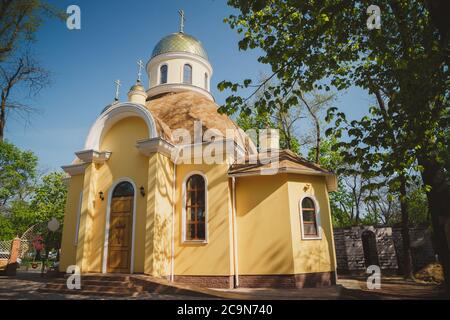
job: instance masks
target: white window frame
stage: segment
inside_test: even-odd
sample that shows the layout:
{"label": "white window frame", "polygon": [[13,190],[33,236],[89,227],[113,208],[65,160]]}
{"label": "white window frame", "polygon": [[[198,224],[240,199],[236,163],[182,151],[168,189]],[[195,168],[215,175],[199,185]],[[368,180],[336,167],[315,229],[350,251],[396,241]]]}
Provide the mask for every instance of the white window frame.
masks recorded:
{"label": "white window frame", "polygon": [[[206,176],[203,172],[199,171],[190,171],[185,177],[183,181],[182,188],[182,243],[201,244],[207,244],[209,240],[208,223],[208,180]],[[186,184],[189,178],[194,175],[198,175],[202,176],[205,182],[205,240],[192,240],[186,239],[186,197],[187,191]]]}
{"label": "white window frame", "polygon": [[[319,204],[317,200],[314,196],[310,195],[305,195],[300,199],[299,204],[299,211],[301,231],[301,236],[302,240],[321,240],[322,238],[322,231],[320,215],[320,208]],[[309,198],[313,201],[315,208],[315,214],[317,231],[318,235],[316,236],[311,236],[305,235],[304,230],[303,216],[303,212],[302,203],[305,198]]]}
{"label": "white window frame", "polygon": [[[182,79],[182,84],[192,85],[193,83],[193,66],[189,63],[185,63],[183,64]],[[188,66],[190,67],[190,82],[185,82],[185,67]]]}

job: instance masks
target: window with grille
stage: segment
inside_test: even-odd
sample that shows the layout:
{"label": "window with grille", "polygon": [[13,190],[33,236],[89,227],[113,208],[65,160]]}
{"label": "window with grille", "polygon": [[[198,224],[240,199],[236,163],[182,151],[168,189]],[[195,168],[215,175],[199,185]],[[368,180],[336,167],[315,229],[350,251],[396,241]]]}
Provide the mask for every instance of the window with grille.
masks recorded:
{"label": "window with grille", "polygon": [[185,211],[186,217],[185,221],[186,225],[185,236],[185,240],[191,241],[202,240],[202,241],[206,240],[206,183],[204,177],[198,174],[190,176],[186,183],[186,204]]}
{"label": "window with grille", "polygon": [[302,200],[301,207],[301,211],[302,219],[301,219],[303,226],[303,236],[306,238],[315,238],[319,236],[317,218],[317,210],[313,199],[307,197]]}

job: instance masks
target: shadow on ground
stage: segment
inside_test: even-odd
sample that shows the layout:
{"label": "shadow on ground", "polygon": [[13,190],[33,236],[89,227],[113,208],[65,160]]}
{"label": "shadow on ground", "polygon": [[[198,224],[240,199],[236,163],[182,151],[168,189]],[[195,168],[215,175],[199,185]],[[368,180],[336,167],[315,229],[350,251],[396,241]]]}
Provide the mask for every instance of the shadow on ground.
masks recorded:
{"label": "shadow on ground", "polygon": [[381,290],[368,290],[365,277],[350,276],[340,277],[336,286],[320,288],[294,289],[248,289],[244,288],[234,289],[200,289],[204,295],[200,296],[194,292],[190,294],[169,294],[153,292],[146,292],[134,297],[125,298],[113,297],[50,293],[39,292],[41,288],[51,279],[43,277],[38,273],[26,272],[21,272],[15,277],[0,277],[0,299],[5,300],[13,299],[18,300],[94,300],[130,299],[139,300],[143,299],[156,300],[193,300],[216,299],[287,300],[354,300],[419,299],[445,299],[442,289],[435,285],[406,281],[399,277],[386,277],[382,279]]}

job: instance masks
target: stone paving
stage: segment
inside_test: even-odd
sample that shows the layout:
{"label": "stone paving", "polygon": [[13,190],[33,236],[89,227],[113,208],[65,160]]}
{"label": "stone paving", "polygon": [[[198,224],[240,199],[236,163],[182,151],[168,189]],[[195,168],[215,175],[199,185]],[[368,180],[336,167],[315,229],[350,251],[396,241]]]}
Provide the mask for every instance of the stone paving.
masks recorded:
{"label": "stone paving", "polygon": [[[42,288],[49,279],[41,276],[39,273],[34,272],[21,272],[15,277],[8,277],[0,276],[0,300],[7,300],[11,299],[16,300],[123,300],[123,297],[90,296],[73,294],[65,294],[43,293],[38,290]],[[145,293],[135,297],[128,297],[124,299],[131,300],[194,300],[203,299],[196,296],[176,295],[152,293]]]}
{"label": "stone paving", "polygon": [[[340,277],[337,286],[323,288],[295,289],[248,289],[208,290],[211,294],[211,299],[225,299],[286,300],[332,300],[347,299],[352,300],[361,299],[444,299],[441,290],[435,285],[405,281],[399,277],[391,277],[382,279],[382,288],[378,290],[368,290],[364,277]],[[21,273],[14,277],[0,277],[0,300],[7,300],[11,299],[20,300],[116,300],[125,298],[66,294],[43,293],[38,291],[50,279],[41,277],[39,273]],[[193,295],[165,294],[147,292],[136,297],[130,297],[124,299],[137,300],[202,300],[206,298]]]}

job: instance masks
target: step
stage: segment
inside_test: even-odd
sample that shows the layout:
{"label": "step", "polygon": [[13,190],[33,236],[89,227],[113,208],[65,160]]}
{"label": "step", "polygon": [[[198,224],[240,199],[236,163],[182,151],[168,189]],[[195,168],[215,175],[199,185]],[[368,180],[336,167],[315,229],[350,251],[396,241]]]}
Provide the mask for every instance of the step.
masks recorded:
{"label": "step", "polygon": [[[130,281],[131,277],[127,275],[100,275],[86,274],[82,274],[81,277],[82,281],[85,280],[95,280],[102,281],[121,282]],[[67,279],[70,275],[65,275],[63,279]]]}
{"label": "step", "polygon": [[79,290],[70,290],[66,288],[64,289],[41,288],[41,289],[37,290],[42,293],[61,294],[73,295],[96,296],[100,296],[123,297],[135,297],[139,295],[139,292],[125,292],[103,291],[97,291],[85,289]]}
{"label": "step", "polygon": [[[143,292],[144,288],[141,286],[133,286],[129,287],[115,286],[92,285],[83,285],[83,283],[81,287],[82,289],[80,290],[86,290],[100,292],[120,292],[124,293],[131,294],[135,292]],[[66,284],[58,283],[47,283],[44,288],[44,289],[67,290],[72,291],[67,288]]]}
{"label": "step", "polygon": [[[87,278],[81,278],[81,285],[84,286],[96,285],[97,286],[120,287],[124,287],[129,288],[134,287],[134,283],[127,281],[116,281],[102,280],[98,280]],[[67,279],[56,279],[51,282],[52,283],[62,284],[66,285],[67,283]]]}

